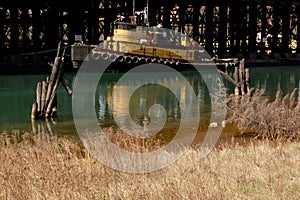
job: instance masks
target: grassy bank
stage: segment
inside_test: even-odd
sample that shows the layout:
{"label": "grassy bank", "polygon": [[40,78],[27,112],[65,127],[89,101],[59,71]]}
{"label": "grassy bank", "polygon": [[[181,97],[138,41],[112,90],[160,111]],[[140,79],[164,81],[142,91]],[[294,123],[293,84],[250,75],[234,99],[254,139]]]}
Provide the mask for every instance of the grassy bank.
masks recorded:
{"label": "grassy bank", "polygon": [[145,174],[131,174],[119,172],[109,168],[94,159],[87,152],[81,145],[66,138],[51,137],[47,139],[39,138],[28,133],[21,136],[22,138],[11,138],[4,134],[0,135],[0,199],[7,199],[300,199],[300,143],[276,143],[265,141],[261,141],[255,144],[251,143],[246,146],[224,144],[220,146],[203,159],[199,159],[197,150],[191,149],[183,156],[170,166],[159,171]]}

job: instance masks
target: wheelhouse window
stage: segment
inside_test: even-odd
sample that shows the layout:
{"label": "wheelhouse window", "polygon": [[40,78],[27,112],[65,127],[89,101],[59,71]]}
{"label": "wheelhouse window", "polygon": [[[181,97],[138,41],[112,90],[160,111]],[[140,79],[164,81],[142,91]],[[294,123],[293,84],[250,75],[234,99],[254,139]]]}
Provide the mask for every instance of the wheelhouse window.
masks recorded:
{"label": "wheelhouse window", "polygon": [[115,28],[117,29],[124,30],[131,30],[136,28],[136,25],[130,24],[123,24],[117,23],[119,24],[115,24]]}

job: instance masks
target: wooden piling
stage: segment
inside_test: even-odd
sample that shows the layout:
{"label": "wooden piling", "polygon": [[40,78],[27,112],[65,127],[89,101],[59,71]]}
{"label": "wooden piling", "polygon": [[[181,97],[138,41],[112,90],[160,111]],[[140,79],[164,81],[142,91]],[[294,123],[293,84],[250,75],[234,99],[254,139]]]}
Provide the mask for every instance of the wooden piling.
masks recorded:
{"label": "wooden piling", "polygon": [[36,97],[37,109],[37,113],[38,115],[41,111],[41,99],[42,87],[41,82],[38,82],[36,88]]}
{"label": "wooden piling", "polygon": [[37,104],[35,100],[32,105],[31,115],[31,119],[35,119],[37,115]]}
{"label": "wooden piling", "polygon": [[67,93],[71,96],[72,95],[72,91],[68,86],[64,78],[62,78],[61,82]]}
{"label": "wooden piling", "polygon": [[50,95],[46,109],[46,117],[50,117],[51,115],[52,110],[53,106],[53,102],[55,98],[56,94],[56,91],[60,82],[61,82],[61,77],[63,70],[62,64],[59,61],[57,71],[54,73],[56,73],[55,76],[56,76],[55,80],[51,82],[52,87],[50,93]]}
{"label": "wooden piling", "polygon": [[42,88],[41,103],[41,111],[44,111],[45,107],[46,98],[47,88],[48,84],[47,81],[42,81]]}
{"label": "wooden piling", "polygon": [[250,69],[249,68],[245,68],[245,80],[247,92],[247,95],[251,94],[250,93]]}
{"label": "wooden piling", "polygon": [[244,75],[245,73],[244,68],[245,70],[244,65],[244,59],[242,59],[241,61],[240,59],[239,66],[239,77],[240,87],[240,91],[242,95],[245,95],[245,86]]}
{"label": "wooden piling", "polygon": [[45,105],[48,105],[53,91],[53,88],[57,78],[58,69],[60,58],[61,57],[56,57],[54,63],[49,65],[53,66],[52,67],[51,76],[50,74],[49,83],[47,90]]}
{"label": "wooden piling", "polygon": [[230,82],[235,86],[239,85],[238,84],[238,82],[231,77],[230,76],[230,75],[225,72],[224,72],[220,70],[218,70],[221,75],[223,75],[224,78]]}
{"label": "wooden piling", "polygon": [[[235,66],[234,70],[235,68],[234,75],[234,79],[237,83],[239,83],[239,68],[240,67],[236,66]],[[234,86],[236,87],[235,88],[234,92],[236,96],[238,96],[240,92],[239,91],[239,84],[238,84]]]}

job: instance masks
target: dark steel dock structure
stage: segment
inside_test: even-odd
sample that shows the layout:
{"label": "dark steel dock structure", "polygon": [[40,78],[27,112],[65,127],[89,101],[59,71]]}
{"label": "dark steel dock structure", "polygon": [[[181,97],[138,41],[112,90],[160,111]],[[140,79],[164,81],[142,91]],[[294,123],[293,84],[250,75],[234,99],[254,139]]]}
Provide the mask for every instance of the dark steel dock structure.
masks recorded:
{"label": "dark steel dock structure", "polygon": [[172,29],[187,35],[195,40],[207,50],[212,56],[216,55],[220,58],[228,58],[232,57],[245,58],[246,62],[252,65],[272,65],[289,64],[298,65],[300,58],[300,1],[296,0],[229,0],[225,1],[219,0],[163,0],[159,2],[148,0],[90,0],[77,2],[69,0],[53,0],[29,1],[1,0],[0,5],[0,74],[17,72],[24,73],[29,73],[35,70],[39,73],[50,70],[39,66],[44,65],[55,56],[57,43],[62,40],[68,46],[79,40],[87,44],[98,44],[100,40],[104,40],[113,33],[113,21],[118,20],[132,20],[131,16],[135,15],[137,21],[147,21],[149,26],[155,26],[159,24],[163,27]]}

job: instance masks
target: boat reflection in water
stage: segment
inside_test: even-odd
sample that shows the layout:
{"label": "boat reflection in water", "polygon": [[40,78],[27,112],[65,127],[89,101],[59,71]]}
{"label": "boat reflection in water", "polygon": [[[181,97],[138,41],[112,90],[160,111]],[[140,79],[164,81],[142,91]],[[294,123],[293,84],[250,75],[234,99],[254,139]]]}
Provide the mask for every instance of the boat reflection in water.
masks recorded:
{"label": "boat reflection in water", "polygon": [[[197,129],[201,123],[206,124],[207,129],[211,115],[211,102],[208,87],[216,87],[218,84],[218,77],[214,77],[208,74],[205,79],[197,73],[193,72],[185,72],[180,75],[173,73],[155,73],[140,74],[132,80],[123,80],[118,82],[117,77],[114,81],[104,76],[113,76],[104,74],[99,83],[96,96],[97,104],[96,106],[98,121],[101,127],[116,127],[130,131],[134,131],[136,126],[145,127],[151,123],[163,123],[162,131],[175,135],[182,120],[189,124],[191,129]],[[195,114],[201,118],[195,127]],[[188,109],[184,113],[182,109]],[[206,84],[208,79],[209,86]]]}

